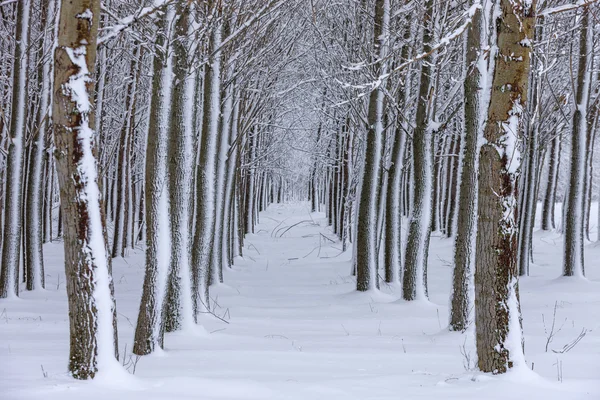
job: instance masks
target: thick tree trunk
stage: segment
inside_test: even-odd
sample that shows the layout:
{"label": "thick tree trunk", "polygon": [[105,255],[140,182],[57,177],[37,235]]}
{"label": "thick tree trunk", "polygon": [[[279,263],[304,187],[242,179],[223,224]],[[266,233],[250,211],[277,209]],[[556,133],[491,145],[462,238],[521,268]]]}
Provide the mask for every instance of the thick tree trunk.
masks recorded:
{"label": "thick tree trunk", "polygon": [[456,233],[454,244],[453,264],[454,264],[449,327],[450,331],[465,331],[472,321],[472,309],[474,305],[473,290],[473,276],[475,268],[475,249],[477,226],[477,196],[478,160],[479,152],[478,143],[489,103],[482,95],[490,91],[490,83],[486,79],[489,74],[489,62],[481,50],[489,42],[485,28],[489,24],[491,11],[489,6],[482,9],[476,10],[472,18],[471,27],[468,32],[465,65],[473,70],[468,70],[464,84],[465,97],[464,114],[465,125],[462,143],[458,207]]}
{"label": "thick tree trunk", "polygon": [[115,358],[118,353],[116,325],[116,308],[114,299],[110,260],[108,256],[105,217],[102,211],[101,196],[98,183],[97,154],[94,137],[94,111],[90,101],[94,87],[92,72],[96,58],[96,44],[100,11],[100,2],[95,0],[62,0],[57,47],[55,54],[54,106],[53,110],[57,168],[64,216],[65,271],[69,304],[70,330],[70,346],[69,369],[75,378],[82,379],[93,378],[99,370],[108,369],[112,365],[119,368]]}
{"label": "thick tree trunk", "polygon": [[[25,264],[28,268],[27,274],[27,290],[45,287],[45,282],[43,256],[43,203],[44,185],[43,185],[46,137],[51,116],[50,108],[51,104],[51,90],[53,70],[53,59],[41,60],[41,65],[38,69],[38,80],[41,81],[40,106],[37,117],[37,124],[31,144],[32,148],[30,161],[26,209],[26,222],[27,228],[25,232],[27,244],[25,256]],[[43,24],[45,32],[41,47],[41,54],[50,56],[54,41],[53,28],[54,24],[55,0],[49,0],[47,8],[43,8]]]}
{"label": "thick tree trunk", "polygon": [[168,67],[167,45],[169,41],[169,26],[172,19],[172,13],[166,13],[159,19],[155,41],[157,50],[154,54],[152,88],[145,169],[146,245],[145,261],[146,267],[141,301],[134,340],[133,353],[140,355],[148,354],[163,346],[164,328],[163,310],[170,258],[170,242],[168,213],[167,159],[169,128],[169,111],[171,95],[171,73]]}
{"label": "thick tree trunk", "polygon": [[220,92],[221,54],[218,50],[214,55],[214,50],[219,48],[221,41],[221,27],[218,23],[212,30],[208,52],[212,56],[205,68],[203,129],[199,151],[200,161],[197,170],[197,185],[196,189],[197,203],[197,217],[192,256],[194,312],[202,311],[209,306],[209,280],[211,268],[214,237],[213,233],[216,211],[215,207],[216,195],[216,178],[217,146],[219,139],[220,101]]}
{"label": "thick tree trunk", "polygon": [[570,167],[568,197],[565,215],[563,276],[584,276],[584,257],[585,197],[587,134],[588,125],[587,114],[592,74],[593,44],[593,24],[589,22],[590,12],[588,7],[584,7],[582,11],[578,71],[578,77],[576,93],[576,107],[573,114]]}
{"label": "thick tree trunk", "polygon": [[[517,273],[517,243],[518,229],[516,220],[517,186],[517,177],[519,166],[518,146],[520,126],[527,95],[531,49],[529,44],[533,38],[535,4],[515,3],[511,0],[501,0],[496,3],[498,19],[493,23],[497,30],[497,54],[493,55],[494,69],[488,118],[484,130],[485,141],[480,150],[478,198],[478,220],[475,263],[475,318],[478,365],[482,372],[505,373],[516,364],[524,364]],[[486,79],[492,79],[491,73]]]}
{"label": "thick tree trunk", "polygon": [[[369,99],[366,153],[358,211],[356,260],[357,280],[357,290],[362,291],[379,288],[379,284],[377,272],[378,257],[377,250],[377,222],[382,150],[384,105],[384,85],[380,84],[378,88],[372,91]],[[374,71],[376,79],[386,74],[386,64],[384,60],[386,53],[386,43],[389,25],[389,0],[376,0],[375,5],[374,36],[374,56],[377,60]]]}
{"label": "thick tree trunk", "polygon": [[9,131],[10,138],[8,150],[6,173],[6,188],[4,208],[4,223],[0,277],[0,298],[18,296],[19,270],[21,251],[23,181],[25,136],[26,132],[27,92],[28,50],[31,0],[22,0],[17,3],[16,28],[16,48],[14,60],[13,86],[11,116]]}
{"label": "thick tree trunk", "polygon": [[[423,58],[421,69],[421,77],[416,115],[416,124],[412,139],[413,195],[408,231],[403,278],[403,299],[408,300],[427,299],[427,263],[430,237],[432,226],[432,216],[433,168],[433,138],[436,132],[430,125],[430,110],[433,93],[433,88],[431,80],[432,70],[432,55]],[[427,53],[431,51],[434,24],[433,17],[433,0],[426,0],[425,5],[423,40],[423,52]]]}
{"label": "thick tree trunk", "polygon": [[167,332],[175,331],[181,328],[183,324],[189,324],[193,319],[191,281],[189,238],[189,222],[188,189],[191,183],[189,172],[191,168],[191,147],[192,125],[191,114],[194,85],[193,74],[190,74],[190,66],[191,54],[188,54],[188,45],[186,41],[190,34],[191,14],[190,6],[180,2],[177,6],[177,17],[174,28],[173,49],[173,84],[170,121],[168,156],[169,199],[170,232],[171,236],[171,253],[168,286],[165,302],[165,328]]}

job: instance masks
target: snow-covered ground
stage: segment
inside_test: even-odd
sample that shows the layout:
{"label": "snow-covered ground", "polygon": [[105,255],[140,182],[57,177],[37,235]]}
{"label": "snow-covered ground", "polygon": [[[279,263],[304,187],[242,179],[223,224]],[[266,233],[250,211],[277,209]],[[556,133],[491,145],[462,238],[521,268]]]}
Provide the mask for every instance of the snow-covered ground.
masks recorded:
{"label": "snow-covered ground", "polygon": [[[304,400],[463,399],[600,399],[600,247],[590,243],[586,249],[587,281],[561,278],[562,240],[559,234],[535,232],[532,276],[522,279],[520,285],[527,364],[534,371],[524,368],[499,377],[473,371],[475,359],[473,335],[446,332],[451,271],[452,240],[435,236],[431,243],[429,271],[430,302],[403,302],[396,288],[384,287],[380,293],[356,293],[350,271],[350,253],[340,255],[339,244],[329,241],[334,238],[322,214],[309,214],[307,203],[291,205],[273,205],[262,216],[255,233],[247,238],[244,259],[237,260],[234,269],[225,273],[226,284],[212,289],[216,313],[227,323],[211,315],[202,316],[200,329],[166,335],[165,351],[136,360],[135,376],[115,371],[94,381],[77,382],[66,375],[69,332],[61,242],[45,246],[47,290],[33,293],[23,291],[19,300],[0,300],[0,399],[90,400],[125,399],[280,400],[295,399]],[[125,259],[115,259],[113,269],[119,319],[119,347],[131,373],[135,359],[130,353],[144,274],[143,252],[139,250]],[[573,349],[563,354],[555,353],[578,337],[583,328],[588,333]],[[561,328],[545,351],[548,334],[552,325],[556,303],[555,331]]]}

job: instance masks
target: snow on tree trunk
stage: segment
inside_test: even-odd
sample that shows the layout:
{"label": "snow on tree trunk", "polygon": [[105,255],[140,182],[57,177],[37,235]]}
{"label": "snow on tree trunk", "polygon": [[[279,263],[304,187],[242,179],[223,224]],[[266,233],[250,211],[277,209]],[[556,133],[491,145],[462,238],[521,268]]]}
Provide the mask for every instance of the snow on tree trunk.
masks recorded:
{"label": "snow on tree trunk", "polygon": [[146,251],[145,255],[146,267],[141,301],[135,334],[133,352],[139,355],[148,354],[163,346],[164,325],[163,310],[171,254],[170,245],[167,169],[167,160],[172,73],[168,55],[169,27],[173,17],[173,11],[166,13],[159,19],[155,41],[156,47],[153,63],[153,73],[148,132],[145,179],[146,183],[145,196],[146,218]]}
{"label": "snow on tree trunk", "polygon": [[551,230],[556,228],[555,221],[555,213],[556,193],[558,181],[558,175],[560,159],[561,139],[561,135],[557,134],[551,141],[548,159],[548,171],[547,180],[542,209],[542,223],[541,228],[546,231]]}
{"label": "snow on tree trunk", "polygon": [[18,296],[19,269],[21,250],[23,181],[24,171],[24,150],[26,129],[27,95],[28,53],[31,0],[22,0],[17,3],[16,28],[16,46],[13,65],[12,103],[9,131],[10,136],[6,166],[6,192],[4,196],[4,221],[0,278],[0,298]]}
{"label": "snow on tree trunk", "polygon": [[190,72],[190,62],[191,58],[186,41],[190,34],[191,18],[191,8],[183,3],[177,3],[177,19],[174,26],[173,51],[173,84],[168,156],[169,186],[169,207],[171,242],[171,259],[165,309],[165,328],[168,333],[179,329],[185,324],[190,325],[193,320],[193,309],[192,305],[190,258],[188,222],[189,218],[188,189],[190,185],[191,155],[192,117],[193,104],[194,76]]}
{"label": "snow on tree trunk", "polygon": [[[224,243],[224,235],[227,217],[226,206],[227,162],[230,145],[230,136],[231,120],[233,112],[233,90],[231,84],[224,92],[224,104],[220,124],[221,126],[217,149],[218,153],[216,161],[217,165],[216,169],[217,173],[216,186],[216,210],[214,230],[214,241],[212,263],[213,267],[211,271],[210,284],[223,283],[223,267],[225,252]],[[231,62],[226,74],[225,80],[229,82],[234,73],[235,63]]]}
{"label": "snow on tree trunk", "polygon": [[[402,249],[401,216],[402,179],[406,142],[406,133],[409,125],[404,117],[398,117],[392,144],[391,164],[388,169],[389,188],[387,192],[385,228],[385,282],[399,284],[401,279]],[[403,37],[406,42],[403,46],[400,57],[401,63],[408,59],[410,48],[409,43],[411,35],[410,20],[412,14],[408,13],[405,18],[406,25]],[[404,75],[405,85],[400,88],[397,98],[399,104],[406,108],[410,99],[410,78],[408,73]]]}
{"label": "snow on tree trunk", "polygon": [[96,0],[62,0],[58,38],[58,46],[55,53],[54,100],[53,112],[57,167],[64,221],[65,271],[69,304],[70,330],[70,345],[69,370],[76,379],[94,378],[99,371],[105,371],[118,366],[115,356],[118,352],[116,329],[116,309],[113,293],[110,259],[108,255],[105,222],[101,204],[101,195],[98,184],[98,173],[94,132],[94,112],[91,101],[94,84],[92,73],[96,58],[96,47],[100,10],[100,2]]}
{"label": "snow on tree trunk", "polygon": [[209,306],[208,281],[210,275],[214,237],[213,233],[216,211],[216,176],[217,146],[219,137],[220,103],[220,91],[221,55],[220,51],[213,53],[221,45],[221,25],[217,24],[212,29],[208,52],[211,56],[205,70],[204,95],[204,110],[201,142],[199,148],[199,163],[197,169],[196,195],[197,199],[197,216],[192,258],[192,267],[195,271],[193,287],[194,307],[195,313],[202,311]]}
{"label": "snow on tree trunk", "polygon": [[449,329],[453,331],[465,331],[472,320],[472,309],[474,304],[473,291],[473,281],[475,248],[477,227],[477,181],[479,148],[478,143],[487,114],[489,105],[490,79],[491,74],[489,62],[482,50],[488,43],[488,35],[485,28],[490,22],[492,1],[484,8],[475,9],[472,19],[471,26],[468,32],[465,63],[468,69],[473,64],[473,70],[468,72],[464,84],[465,95],[463,144],[460,158],[459,201],[453,259],[454,264]]}
{"label": "snow on tree trunk", "polygon": [[55,0],[50,0],[43,16],[45,32],[41,46],[42,54],[46,54],[48,58],[42,60],[38,79],[41,80],[40,107],[38,111],[38,124],[32,142],[32,149],[30,163],[30,169],[27,192],[26,217],[27,215],[26,244],[25,264],[28,268],[27,274],[27,291],[45,287],[45,281],[42,244],[44,240],[43,235],[43,200],[44,188],[43,181],[46,141],[51,115],[51,90],[53,70],[52,50],[54,46],[54,34],[53,30],[55,13]]}
{"label": "snow on tree trunk", "polygon": [[517,179],[520,160],[519,149],[519,135],[523,112],[527,98],[531,45],[533,34],[535,4],[505,0],[499,0],[495,6],[493,26],[497,29],[497,38],[490,41],[495,71],[485,79],[492,79],[490,103],[484,131],[484,139],[480,152],[478,198],[478,219],[475,262],[475,311],[476,343],[479,369],[484,372],[504,373],[516,365],[524,366],[522,334],[517,275],[517,243],[518,229],[516,219]]}
{"label": "snow on tree trunk", "polygon": [[390,7],[389,0],[376,0],[375,5],[374,34],[374,58],[376,59],[373,78],[377,83],[377,87],[372,90],[369,98],[368,113],[368,122],[366,138],[366,151],[358,209],[356,260],[357,282],[357,291],[364,291],[379,288],[377,269],[378,260],[377,247],[378,206],[382,151],[384,104],[384,77],[387,71],[385,58],[390,15]]}
{"label": "snow on tree trunk", "polygon": [[576,107],[573,114],[572,129],[570,168],[567,204],[565,214],[563,275],[584,277],[584,243],[585,191],[586,169],[587,131],[588,127],[587,114],[590,92],[592,75],[593,45],[593,24],[589,22],[590,12],[588,7],[584,7],[582,11],[579,44],[578,78],[576,92]]}
{"label": "snow on tree trunk", "polygon": [[[429,243],[432,226],[432,209],[434,205],[432,201],[433,183],[433,138],[437,129],[436,124],[432,124],[430,120],[430,109],[433,95],[432,76],[432,66],[433,57],[429,55],[423,59],[421,69],[421,77],[416,115],[416,123],[412,141],[413,191],[411,211],[408,224],[408,233],[405,257],[403,279],[403,299],[408,300],[427,299],[427,263]],[[423,40],[423,53],[430,52],[433,39],[433,0],[426,0],[425,5]]]}
{"label": "snow on tree trunk", "polygon": [[[230,148],[226,163],[226,181],[224,203],[224,207],[226,214],[224,215],[223,246],[223,251],[226,251],[227,257],[227,266],[231,266],[233,262],[233,258],[236,256],[235,233],[238,229],[235,229],[237,202],[235,198],[237,194],[235,190],[236,172],[238,164],[239,144],[237,144],[235,149],[231,149],[238,135],[238,129],[240,105],[239,101],[234,101],[233,110],[230,125],[228,142]],[[231,83],[234,87],[231,94],[232,98],[236,93],[235,83]]]}

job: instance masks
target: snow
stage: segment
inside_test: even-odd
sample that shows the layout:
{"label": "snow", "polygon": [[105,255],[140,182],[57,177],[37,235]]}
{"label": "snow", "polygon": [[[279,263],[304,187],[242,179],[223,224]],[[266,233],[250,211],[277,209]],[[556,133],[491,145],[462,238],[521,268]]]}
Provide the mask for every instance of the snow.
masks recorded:
{"label": "snow", "polygon": [[98,177],[96,159],[92,151],[94,144],[94,131],[90,128],[88,114],[91,108],[86,85],[90,79],[90,73],[87,66],[85,45],[78,48],[64,48],[73,64],[78,67],[78,72],[70,77],[69,81],[63,85],[62,90],[75,103],[78,110],[83,116],[77,132],[77,139],[83,154],[77,167],[83,186],[80,201],[87,202],[89,219],[88,229],[88,237],[84,251],[94,270],[94,288],[92,296],[97,313],[97,318],[94,322],[97,326],[97,363],[100,375],[115,370],[112,366],[116,364],[113,353],[114,349],[113,332],[113,303],[110,288],[111,277],[109,271],[108,256],[104,237],[100,203],[101,195],[98,185]]}
{"label": "snow", "polygon": [[[600,269],[589,268],[587,281],[561,278],[561,238],[557,233],[534,232],[534,259],[530,277],[519,280],[525,339],[525,363],[503,377],[464,370],[463,345],[472,365],[475,359],[473,332],[462,334],[445,331],[451,272],[445,260],[451,259],[453,241],[433,235],[429,263],[430,302],[403,302],[396,290],[383,286],[381,292],[356,293],[354,279],[349,276],[350,252],[339,256],[338,244],[322,244],[320,253],[307,254],[320,244],[319,233],[334,238],[322,213],[309,214],[310,204],[273,205],[263,215],[254,235],[248,235],[244,259],[238,258],[233,270],[224,270],[227,285],[214,287],[211,296],[219,302],[218,314],[228,317],[229,325],[205,314],[199,320],[209,333],[179,332],[165,335],[165,351],[141,358],[131,379],[78,382],[67,376],[68,339],[68,319],[63,267],[62,242],[45,246],[48,291],[23,292],[21,299],[0,300],[0,384],[3,399],[126,399],[131,400],[174,399],[232,400],[236,399],[285,400],[326,399],[330,400],[375,399],[522,399],[571,400],[600,398]],[[113,267],[119,318],[120,351],[126,346],[129,360],[144,271],[144,254],[139,250],[126,259],[116,259]],[[577,337],[583,326],[592,331],[567,354],[544,353],[546,342],[542,314],[550,328],[554,303],[558,302],[557,327],[566,322],[549,347],[557,351]],[[289,230],[283,238],[273,238],[270,233],[282,220],[287,227],[304,220],[312,221]],[[588,265],[600,256],[600,248],[590,244],[586,253]],[[562,363],[563,383],[557,381],[557,361]]]}
{"label": "snow", "polygon": [[[20,17],[22,21],[20,29],[20,40],[17,55],[21,57],[21,66],[14,80],[15,90],[13,97],[15,112],[11,112],[11,118],[15,118],[10,123],[15,126],[11,130],[13,136],[9,138],[13,146],[11,150],[16,155],[9,161],[13,172],[10,176],[12,181],[6,183],[6,188],[13,188],[11,195],[6,197],[6,208],[11,207],[12,215],[7,215],[5,220],[6,228],[4,234],[5,240],[3,253],[7,254],[6,259],[8,265],[17,265],[19,254],[22,225],[19,221],[22,210],[22,177],[17,171],[23,171],[26,134],[26,118],[27,72],[29,61],[28,52],[26,48],[29,41],[30,2],[24,0]],[[10,297],[16,297],[15,284],[15,268],[8,268],[6,295]],[[7,248],[12,249],[7,252]]]}

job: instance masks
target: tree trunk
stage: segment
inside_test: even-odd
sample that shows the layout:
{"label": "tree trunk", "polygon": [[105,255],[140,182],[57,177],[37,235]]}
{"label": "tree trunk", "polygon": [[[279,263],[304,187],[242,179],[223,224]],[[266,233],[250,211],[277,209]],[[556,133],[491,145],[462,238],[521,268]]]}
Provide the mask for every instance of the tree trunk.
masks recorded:
{"label": "tree trunk", "polygon": [[146,245],[145,261],[146,265],[142,295],[135,334],[133,352],[138,355],[148,354],[163,346],[164,328],[163,310],[170,258],[170,243],[168,211],[167,174],[167,157],[169,133],[169,111],[171,95],[171,73],[168,67],[167,44],[169,40],[169,26],[173,17],[172,12],[165,14],[159,19],[155,41],[157,50],[154,54],[152,88],[145,169]]}
{"label": "tree trunk", "polygon": [[482,9],[475,10],[467,38],[465,63],[468,68],[464,85],[465,98],[464,111],[464,131],[462,144],[457,221],[453,260],[454,265],[449,327],[450,331],[466,331],[472,320],[472,309],[474,305],[473,290],[473,275],[475,268],[475,248],[477,228],[477,196],[478,160],[479,152],[478,141],[489,104],[482,95],[491,91],[490,84],[486,79],[489,74],[489,62],[481,50],[489,41],[484,27],[489,25],[491,10],[489,6]]}
{"label": "tree trunk", "polygon": [[[357,291],[363,291],[379,288],[379,284],[377,272],[378,257],[377,250],[377,225],[379,188],[381,168],[384,104],[384,86],[382,82],[379,87],[371,92],[369,100],[366,152],[362,181],[363,181],[358,208],[357,240],[356,257],[357,283]],[[373,57],[378,60],[375,64],[374,73],[376,78],[384,76],[387,71],[385,59],[389,21],[389,0],[375,0],[375,8]]]}
{"label": "tree trunk", "polygon": [[13,87],[10,125],[8,154],[6,162],[6,188],[4,208],[4,225],[2,245],[2,253],[0,277],[0,298],[18,296],[19,286],[19,268],[21,252],[22,215],[23,207],[22,201],[23,195],[24,149],[26,132],[27,94],[28,50],[31,0],[22,0],[17,3],[16,28],[16,46],[13,67]]}
{"label": "tree trunk", "polygon": [[[197,202],[197,217],[192,256],[193,283],[194,312],[202,311],[209,306],[208,282],[210,275],[214,237],[213,233],[215,218],[217,146],[219,137],[220,92],[221,55],[219,51],[212,53],[221,45],[221,25],[217,24],[212,30],[208,52],[211,56],[205,70],[204,93],[204,108],[202,136],[199,151],[200,160],[197,170],[197,186],[196,190]],[[209,7],[216,6],[210,2]]]}
{"label": "tree trunk", "polygon": [[[427,299],[427,267],[429,243],[432,226],[432,215],[433,167],[433,138],[436,132],[430,125],[430,111],[433,94],[433,88],[431,80],[432,72],[432,56],[430,55],[423,59],[421,67],[421,78],[416,115],[416,124],[412,139],[413,195],[406,249],[403,279],[403,299],[408,300]],[[423,40],[423,52],[428,53],[431,49],[434,34],[433,7],[433,0],[426,0],[425,5]]]}
{"label": "tree trunk", "polygon": [[565,222],[563,276],[584,276],[584,231],[585,223],[584,218],[586,168],[587,132],[588,127],[587,114],[592,74],[593,46],[593,25],[589,21],[589,7],[584,7],[582,11],[579,55],[576,96],[576,107],[573,113],[570,168],[568,195],[565,216]]}
{"label": "tree trunk", "polygon": [[[32,145],[27,193],[26,229],[27,243],[25,258],[28,267],[27,276],[27,290],[45,287],[45,282],[43,256],[43,199],[44,187],[43,183],[45,154],[45,141],[51,116],[50,108],[51,102],[51,80],[53,63],[51,59],[41,60],[42,64],[38,69],[38,80],[41,81],[40,107],[38,111],[37,125],[32,140]],[[41,47],[41,54],[51,55],[51,50],[54,42],[53,27],[55,23],[53,19],[55,12],[55,0],[49,0],[47,8],[43,8],[42,25],[46,29]]]}
{"label": "tree trunk", "polygon": [[118,368],[115,358],[118,354],[116,323],[116,308],[114,299],[110,260],[108,256],[105,217],[102,211],[96,157],[97,151],[94,138],[94,111],[90,101],[94,87],[92,72],[96,58],[96,44],[100,11],[100,2],[96,0],[62,0],[57,47],[55,54],[54,106],[53,110],[57,168],[64,216],[65,271],[69,304],[70,330],[70,345],[69,370],[76,379],[93,378],[99,370],[108,369],[112,365]]}
{"label": "tree trunk", "polygon": [[523,365],[524,361],[517,273],[517,243],[518,229],[516,220],[517,186],[517,177],[519,166],[518,137],[527,95],[530,59],[530,42],[533,36],[535,4],[515,3],[511,0],[500,0],[494,6],[499,7],[497,20],[493,24],[497,30],[497,44],[498,54],[494,55],[494,72],[484,79],[492,79],[491,98],[484,130],[485,141],[480,150],[478,198],[478,220],[475,262],[475,311],[476,343],[479,369],[484,372],[505,373],[517,363]]}
{"label": "tree trunk", "polygon": [[546,187],[543,204],[542,215],[542,223],[541,228],[546,231],[551,230],[556,228],[555,221],[555,212],[556,194],[560,159],[561,137],[560,133],[555,136],[551,141],[549,154],[547,182]]}
{"label": "tree trunk", "polygon": [[171,238],[171,255],[165,309],[165,328],[167,332],[176,331],[193,320],[192,294],[190,284],[191,280],[189,238],[189,222],[188,189],[190,185],[191,155],[190,151],[192,131],[191,110],[193,106],[192,102],[194,95],[194,76],[190,72],[190,64],[191,56],[188,52],[186,41],[190,34],[191,12],[190,6],[180,2],[177,6],[177,17],[174,28],[173,49],[173,84],[171,108],[168,153],[169,201],[170,230]]}

